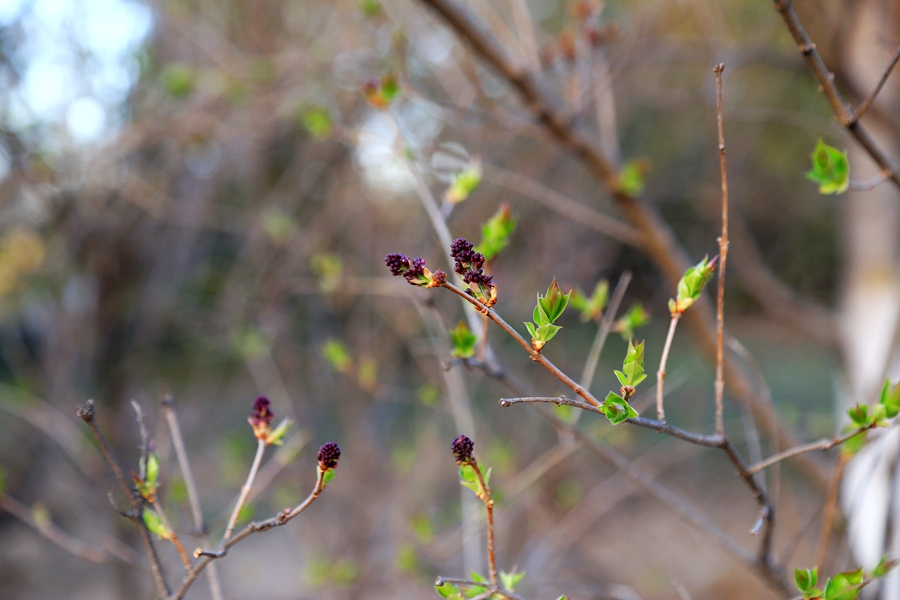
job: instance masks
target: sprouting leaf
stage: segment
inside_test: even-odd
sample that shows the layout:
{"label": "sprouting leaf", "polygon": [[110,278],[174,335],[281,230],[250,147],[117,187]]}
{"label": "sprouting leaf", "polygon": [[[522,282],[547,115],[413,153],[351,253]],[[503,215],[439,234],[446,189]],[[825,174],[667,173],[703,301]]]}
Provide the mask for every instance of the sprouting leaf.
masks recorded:
{"label": "sprouting leaf", "polygon": [[848,189],[850,181],[848,160],[846,151],[842,152],[837,149],[826,144],[820,138],[811,155],[812,169],[806,173],[806,177],[819,185],[819,193],[824,194],[839,194],[844,192]]}
{"label": "sprouting leaf", "polygon": [[347,373],[351,367],[352,361],[349,352],[344,344],[337,340],[333,339],[328,339],[322,347],[322,355],[334,370],[343,373]]}
{"label": "sprouting leaf", "polygon": [[[481,182],[482,178],[482,168],[479,159],[474,159],[463,169],[455,174],[444,196],[446,201],[453,204],[457,204],[464,201],[477,189]],[[486,259],[490,259],[485,255]]]}
{"label": "sprouting leaf", "polygon": [[818,566],[811,569],[795,569],[795,582],[798,590],[805,594],[815,588],[818,582]]}
{"label": "sprouting leaf", "polygon": [[616,376],[622,386],[635,387],[641,383],[647,377],[644,373],[644,341],[636,344],[629,340],[629,344],[623,364],[623,371],[615,371]]}
{"label": "sprouting leaf", "polygon": [[482,238],[480,243],[475,246],[474,250],[484,255],[486,261],[492,261],[509,244],[509,240],[517,224],[517,220],[513,218],[508,203],[503,203],[494,215],[482,225]]}
{"label": "sprouting leaf", "polygon": [[303,126],[309,131],[312,136],[318,139],[326,139],[330,137],[333,127],[332,116],[330,110],[326,107],[319,105],[315,105],[307,108],[302,112],[301,118]]}
{"label": "sprouting leaf", "polygon": [[825,600],[855,600],[864,584],[862,569],[840,573],[829,579],[826,583],[824,596]]}
{"label": "sprouting leaf", "polygon": [[871,574],[871,579],[877,579],[882,578],[888,574],[892,569],[896,567],[898,563],[898,559],[890,559],[890,561],[886,555],[880,561]]}
{"label": "sprouting leaf", "polygon": [[279,425],[266,436],[265,443],[267,445],[274,445],[281,446],[283,443],[283,439],[288,429],[293,422],[291,418],[286,418],[281,421]]}
{"label": "sprouting leaf", "polygon": [[650,320],[650,315],[639,302],[632,306],[624,315],[617,319],[613,327],[616,332],[620,333],[623,339],[627,341],[633,337],[635,329],[649,324]]}
{"label": "sprouting leaf", "polygon": [[673,315],[682,313],[690,307],[699,297],[710,278],[715,270],[716,257],[710,262],[707,255],[701,262],[696,265],[689,268],[679,282],[677,286],[677,294],[675,299],[669,301],[669,305],[670,311]]}
{"label": "sprouting leaf", "polygon": [[439,595],[447,600],[463,600],[463,597],[458,587],[455,586],[447,582],[443,582],[440,586],[436,585],[435,589]]}
{"label": "sprouting leaf", "polygon": [[450,331],[450,335],[453,346],[452,355],[457,358],[469,358],[474,356],[478,338],[469,328],[464,320],[460,320],[456,327]]}
{"label": "sprouting leaf", "polygon": [[[472,598],[485,593],[488,589],[484,586],[470,586],[465,592],[466,597]],[[472,582],[488,584],[487,579],[475,571],[469,571]]]}
{"label": "sprouting leaf", "polygon": [[879,404],[885,407],[885,417],[889,419],[894,417],[900,414],[900,383],[892,387],[889,380],[886,380],[880,396]]}
{"label": "sprouting leaf", "polygon": [[630,161],[623,166],[619,175],[619,184],[618,189],[627,196],[634,197],[638,196],[643,190],[645,182],[645,177],[650,168],[649,161],[643,158]]}
{"label": "sprouting leaf", "polygon": [[587,298],[581,290],[572,290],[570,301],[573,307],[581,313],[581,320],[585,322],[592,320],[598,320],[603,317],[603,312],[607,305],[608,299],[609,284],[607,280],[603,279],[597,283],[590,298]]}
{"label": "sprouting leaf", "polygon": [[503,588],[509,591],[514,592],[516,588],[526,574],[525,571],[508,573],[501,570],[500,573],[500,578]]}
{"label": "sprouting leaf", "polygon": [[621,396],[611,391],[607,396],[604,403],[599,408],[605,414],[610,422],[614,425],[621,423],[630,418],[634,418],[639,416],[636,410],[626,401]]}
{"label": "sprouting leaf", "polygon": [[324,473],[323,478],[323,485],[326,485],[336,477],[336,470],[332,469]]}
{"label": "sprouting leaf", "polygon": [[159,463],[158,456],[152,452],[147,456],[145,468],[146,475],[145,479],[145,483],[152,492],[155,492],[159,485],[158,479],[159,473]]}
{"label": "sprouting leaf", "polygon": [[863,448],[867,440],[867,435],[865,431],[848,439],[841,445],[841,453],[847,458],[854,456],[857,453]]}
{"label": "sprouting leaf", "polygon": [[143,520],[148,530],[159,538],[162,539],[171,539],[171,533],[165,525],[159,515],[154,510],[145,509],[142,514]]}
{"label": "sprouting leaf", "polygon": [[563,294],[554,276],[545,296],[538,295],[538,304],[542,309],[551,323],[556,321],[565,309],[568,303],[571,292],[567,294]]}
{"label": "sprouting leaf", "polygon": [[869,406],[857,403],[855,406],[848,410],[848,414],[854,426],[860,428],[868,427],[873,420],[869,413]]}

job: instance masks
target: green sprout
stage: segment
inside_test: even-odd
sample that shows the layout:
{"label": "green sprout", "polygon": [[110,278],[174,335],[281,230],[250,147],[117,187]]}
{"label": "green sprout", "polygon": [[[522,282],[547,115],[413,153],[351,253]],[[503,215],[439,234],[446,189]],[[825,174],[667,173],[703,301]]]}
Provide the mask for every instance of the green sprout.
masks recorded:
{"label": "green sprout", "polygon": [[647,376],[644,372],[644,342],[635,344],[630,340],[622,370],[614,372],[621,385],[620,394],[610,392],[603,403],[599,408],[607,417],[610,422],[615,425],[638,416],[638,412],[628,403],[634,394],[636,386],[640,384]]}
{"label": "green sprout", "polygon": [[846,151],[842,152],[837,149],[826,144],[819,139],[811,155],[812,169],[806,173],[806,178],[819,185],[819,193],[824,194],[840,194],[846,191],[850,185],[849,166]]}
{"label": "green sprout", "polygon": [[554,277],[545,296],[537,295],[537,304],[533,312],[534,323],[526,322],[525,324],[532,338],[532,347],[537,352],[541,352],[544,345],[557,334],[561,327],[553,324],[561,315],[568,304],[571,293],[563,294],[555,278]]}
{"label": "green sprout", "polygon": [[716,268],[717,256],[710,261],[707,255],[701,262],[687,270],[679,282],[677,288],[677,297],[669,301],[669,310],[673,317],[682,315],[699,297]]}

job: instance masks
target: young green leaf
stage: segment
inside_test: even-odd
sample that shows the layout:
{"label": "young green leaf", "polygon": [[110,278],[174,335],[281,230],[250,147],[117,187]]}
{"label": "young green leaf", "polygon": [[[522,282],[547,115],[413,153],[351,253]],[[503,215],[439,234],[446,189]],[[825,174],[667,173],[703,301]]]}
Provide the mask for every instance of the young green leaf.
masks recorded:
{"label": "young green leaf", "polygon": [[457,358],[469,358],[474,356],[478,338],[468,327],[465,320],[460,320],[456,327],[450,331],[450,335],[453,346],[452,355]]}
{"label": "young green leaf", "polygon": [[879,404],[885,408],[885,418],[890,419],[900,414],[900,383],[892,387],[888,378],[885,383],[880,396]]}
{"label": "young green leaf", "polygon": [[622,371],[615,371],[615,375],[623,387],[635,387],[641,383],[647,377],[644,373],[644,342],[641,342],[636,345],[629,339],[629,344],[624,362]]}
{"label": "young green leaf", "polygon": [[855,600],[858,596],[860,590],[865,585],[863,576],[862,569],[840,573],[829,579],[826,583],[824,595],[825,600]]}
{"label": "young green leaf", "polygon": [[455,586],[447,582],[444,582],[440,585],[435,585],[435,589],[441,597],[447,600],[463,600],[463,597],[458,587]]}
{"label": "young green leaf", "polygon": [[554,278],[545,296],[537,295],[537,304],[533,312],[534,323],[525,323],[532,338],[532,346],[536,351],[540,352],[544,345],[557,334],[561,327],[552,324],[555,320],[559,318],[568,304],[571,293],[563,294],[555,278]]}
{"label": "young green leaf", "polygon": [[617,332],[622,336],[623,340],[629,340],[633,337],[635,329],[649,324],[650,320],[650,315],[642,305],[638,303],[632,306],[629,310],[614,323],[613,330]]}
{"label": "young green leaf", "polygon": [[850,417],[851,421],[855,427],[860,428],[868,427],[874,420],[869,413],[869,408],[867,405],[857,404],[855,406],[848,410],[848,416]]}
{"label": "young green leaf", "polygon": [[545,296],[538,295],[538,303],[551,323],[556,321],[561,315],[567,306],[571,292],[567,294],[563,294],[554,276]]}
{"label": "young green leaf", "polygon": [[508,573],[501,570],[500,573],[500,580],[503,588],[513,593],[515,589],[524,577],[526,573],[524,572],[514,572]]}
{"label": "young green leaf", "polygon": [[508,203],[503,203],[497,212],[486,222],[482,226],[482,241],[473,249],[484,255],[486,262],[491,262],[509,244],[509,240],[518,222],[512,216]]}
{"label": "young green leaf", "polygon": [[808,179],[819,185],[819,193],[824,194],[841,194],[847,190],[850,182],[849,165],[846,152],[842,152],[835,148],[827,145],[820,139],[817,143],[811,155],[812,169],[805,174]]}
{"label": "young green leaf", "polygon": [[154,511],[147,509],[145,509],[142,514],[143,520],[148,530],[159,538],[162,539],[168,539],[171,537],[171,533],[164,524],[160,516]]}
{"label": "young green leaf", "polygon": [[818,566],[811,569],[795,569],[795,582],[798,589],[801,592],[805,595],[814,589],[818,582]]}
{"label": "young green leaf", "polygon": [[[476,159],[459,172],[455,174],[444,196],[446,201],[452,204],[458,204],[465,200],[477,189],[481,182],[482,178],[482,170],[480,161]],[[484,258],[488,259],[486,253]]]}
{"label": "young green leaf", "polygon": [[581,320],[585,322],[592,320],[600,320],[608,303],[609,285],[606,279],[598,281],[590,298],[587,298],[581,290],[577,289],[573,289],[570,293],[571,295],[570,302],[573,307],[581,313]]}
{"label": "young green leaf", "polygon": [[898,560],[894,559],[889,560],[887,556],[884,556],[869,576],[873,579],[877,579],[885,577],[898,563]]}
{"label": "young green leaf", "polygon": [[332,469],[327,471],[326,471],[323,476],[323,486],[326,485],[335,478],[336,474],[336,470]]}
{"label": "young green leaf", "polygon": [[672,315],[681,314],[689,308],[699,297],[716,268],[717,257],[708,262],[708,255],[701,262],[694,266],[689,268],[679,282],[677,288],[677,294],[675,299],[670,300],[669,304],[669,308]]}
{"label": "young green leaf", "polygon": [[619,191],[631,197],[637,197],[643,190],[645,181],[645,177],[650,167],[648,160],[642,158],[627,162],[622,168],[619,177]]}
{"label": "young green leaf", "polygon": [[607,396],[603,404],[599,408],[607,417],[610,422],[614,425],[620,424],[630,418],[634,418],[640,415],[624,398],[611,391]]}
{"label": "young green leaf", "polygon": [[284,418],[276,428],[268,433],[265,439],[266,446],[273,445],[281,446],[283,443],[283,439],[288,429],[293,422],[291,418]]}

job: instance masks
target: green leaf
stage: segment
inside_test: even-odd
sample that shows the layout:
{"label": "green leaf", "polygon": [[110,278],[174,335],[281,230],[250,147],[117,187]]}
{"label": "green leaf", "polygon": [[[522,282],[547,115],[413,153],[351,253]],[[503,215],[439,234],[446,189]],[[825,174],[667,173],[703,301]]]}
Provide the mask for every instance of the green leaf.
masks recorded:
{"label": "green leaf", "polygon": [[538,295],[538,304],[542,309],[551,323],[556,321],[561,315],[567,306],[571,292],[563,294],[554,276],[544,298]]}
{"label": "green leaf", "polygon": [[610,392],[607,396],[604,403],[600,406],[600,410],[605,414],[610,422],[614,425],[619,424],[627,420],[638,416],[637,411],[632,407],[620,396],[614,392]]}
{"label": "green leaf", "polygon": [[333,469],[326,471],[323,476],[323,485],[326,485],[336,477],[336,471]]}
{"label": "green leaf", "polygon": [[532,323],[528,322],[525,322],[526,327],[532,339],[533,340],[537,340],[537,335],[535,327]]}
{"label": "green leaf", "polygon": [[811,569],[795,569],[795,582],[798,590],[805,594],[815,588],[818,582],[818,566]]}
{"label": "green leaf", "polygon": [[562,327],[550,324],[539,327],[536,331],[537,335],[536,339],[540,341],[547,342],[551,340],[558,332]]}
{"label": "green leaf", "polygon": [[511,592],[514,592],[516,588],[526,574],[525,571],[508,573],[501,570],[500,573],[500,578],[503,588]]}
{"label": "green leaf", "polygon": [[649,171],[649,162],[644,158],[630,161],[623,165],[619,175],[619,182],[618,189],[627,196],[636,197],[643,191],[646,173]]}
{"label": "green leaf", "polygon": [[828,580],[825,587],[825,592],[824,596],[825,600],[854,600],[856,599],[863,584],[863,579],[862,568],[856,570],[838,574]]}
{"label": "green leaf", "polygon": [[867,432],[863,432],[850,438],[842,444],[841,449],[842,454],[846,457],[852,457],[862,449],[867,440]]}
{"label": "green leaf", "polygon": [[635,345],[630,339],[623,365],[622,371],[616,371],[616,376],[619,380],[622,386],[628,386],[635,387],[647,377],[644,374],[644,341]]}
{"label": "green leaf", "polygon": [[165,526],[159,515],[154,511],[147,509],[145,509],[142,514],[143,520],[148,530],[159,538],[162,539],[168,539],[171,537],[171,533]]}
{"label": "green leaf", "polygon": [[510,207],[507,203],[503,203],[497,212],[487,221],[482,226],[482,241],[473,249],[484,255],[486,261],[492,261],[509,244],[509,240],[518,222],[511,215]]}
{"label": "green leaf", "polygon": [[163,68],[159,76],[159,81],[169,95],[179,99],[187,97],[193,91],[195,83],[195,75],[192,69],[187,65],[183,63],[171,63]]}
{"label": "green leaf", "polygon": [[315,105],[304,110],[301,117],[302,123],[312,136],[320,140],[329,138],[331,136],[333,125],[331,113],[329,109],[323,106]]}
{"label": "green leaf", "polygon": [[866,405],[858,404],[848,410],[848,414],[854,426],[858,428],[863,428],[869,426],[873,421],[872,417],[869,414],[869,407]]}
{"label": "green leaf", "polygon": [[463,482],[472,483],[478,483],[478,479],[473,466],[471,465],[465,464],[460,466],[459,473],[460,477]]}
{"label": "green leaf", "polygon": [[286,433],[293,421],[289,418],[286,418],[281,421],[277,427],[268,434],[265,440],[266,445],[274,445],[281,446],[283,443],[283,439]]}
{"label": "green leaf", "polygon": [[841,194],[847,190],[850,182],[849,165],[846,152],[842,152],[833,147],[829,146],[819,139],[811,155],[812,169],[805,174],[808,179],[819,185],[819,193],[824,194]]}
{"label": "green leaf", "polygon": [[879,402],[885,409],[885,416],[889,419],[894,417],[900,414],[900,383],[892,387],[888,378],[882,390]]}
{"label": "green leaf", "polygon": [[335,371],[346,373],[350,368],[352,361],[349,352],[343,343],[334,339],[328,339],[322,347],[322,355]]}
{"label": "green leaf", "polygon": [[634,305],[621,317],[614,323],[613,329],[622,335],[623,340],[629,340],[633,337],[635,329],[649,324],[650,320],[650,315],[640,303]]}
{"label": "green leaf", "polygon": [[615,369],[614,373],[619,381],[621,386],[625,386],[628,385],[628,379],[625,374],[620,371],[616,370]]}
{"label": "green leaf", "polygon": [[677,285],[677,290],[676,299],[670,301],[669,305],[670,311],[673,315],[677,313],[682,313],[690,307],[699,297],[710,278],[715,270],[716,259],[710,262],[707,255],[701,262],[687,270]]}
{"label": "green leaf", "polygon": [[899,562],[895,559],[889,560],[887,556],[884,556],[880,561],[871,574],[871,579],[877,579],[882,578],[888,574]]}
{"label": "green leaf", "polygon": [[596,285],[590,298],[585,297],[584,293],[580,290],[574,289],[570,291],[570,302],[573,307],[581,313],[581,320],[585,322],[592,320],[598,320],[602,318],[603,312],[608,303],[609,282],[605,279],[599,281]]}
{"label": "green leaf", "polygon": [[463,596],[458,588],[450,583],[445,582],[439,586],[435,585],[435,589],[440,596],[448,600],[462,600]]}
{"label": "green leaf", "polygon": [[457,358],[469,358],[474,356],[478,339],[476,335],[471,332],[464,320],[460,320],[456,327],[450,331],[450,335],[453,346],[452,355]]}
{"label": "green leaf", "polygon": [[458,204],[465,200],[477,189],[481,182],[482,178],[482,170],[480,161],[474,160],[463,169],[455,174],[445,194],[446,201],[453,204]]}
{"label": "green leaf", "polygon": [[145,485],[153,491],[155,492],[159,485],[158,479],[159,473],[159,463],[158,456],[154,453],[150,453],[147,457],[145,470],[146,474],[145,481]]}

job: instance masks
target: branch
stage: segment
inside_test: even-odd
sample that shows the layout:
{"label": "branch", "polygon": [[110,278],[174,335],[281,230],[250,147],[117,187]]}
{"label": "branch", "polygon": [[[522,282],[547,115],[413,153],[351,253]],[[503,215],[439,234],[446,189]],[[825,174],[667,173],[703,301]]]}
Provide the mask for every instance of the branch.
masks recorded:
{"label": "branch", "polygon": [[[686,252],[676,240],[672,231],[662,220],[655,207],[643,199],[631,196],[622,189],[617,166],[599,149],[590,135],[583,131],[581,122],[573,121],[565,112],[540,73],[530,71],[515,60],[510,59],[501,43],[497,41],[488,28],[460,0],[421,0],[435,11],[488,62],[492,64],[518,91],[536,119],[562,144],[581,159],[607,189],[623,215],[640,234],[644,250],[674,287],[689,265]],[[724,377],[735,398],[751,407],[760,425],[785,448],[795,445],[794,436],[784,430],[770,407],[757,401],[754,386],[731,357],[725,357]],[[711,358],[715,353],[715,332],[709,300],[702,298],[692,309],[689,319],[702,348]],[[806,469],[821,486],[826,486],[829,478],[826,470],[819,462],[807,461]]]}
{"label": "branch", "polygon": [[[174,398],[168,393],[161,403],[161,409],[166,419],[179,465],[185,485],[194,523],[194,528],[199,538],[201,545],[206,545],[208,541],[207,530],[203,516],[196,484],[186,450],[177,415],[174,409]],[[224,600],[216,565],[212,563],[209,567],[208,579],[212,600]]]}
{"label": "branch", "polygon": [[663,400],[664,398],[664,382],[668,357],[677,325],[682,313],[677,312],[672,314],[669,327],[661,356],[659,368],[657,372],[657,393],[656,397],[657,419],[663,422],[665,421],[665,416]]}
{"label": "branch", "polygon": [[266,443],[264,439],[259,439],[256,453],[249,473],[246,481],[241,490],[241,493],[236,503],[226,529],[223,540],[226,541],[230,538],[236,524],[240,511],[244,504],[250,492],[261,462],[266,447]]}
{"label": "branch", "polygon": [[852,438],[857,436],[874,427],[874,426],[857,429],[843,436],[839,436],[834,438],[827,438],[807,444],[794,447],[774,455],[748,468],[748,472],[752,474],[756,473],[772,465],[782,461],[808,452],[817,451],[825,451],[842,444]]}
{"label": "branch", "polygon": [[900,47],[899,45],[881,76],[876,86],[868,97],[866,98],[855,112],[855,119],[858,120],[866,113],[885,84],[890,74],[900,58]]}
{"label": "branch", "polygon": [[775,7],[781,15],[792,36],[799,47],[801,53],[813,72],[830,104],[839,124],[845,127],[882,170],[889,175],[894,184],[900,187],[900,176],[894,163],[876,143],[859,122],[860,114],[854,113],[842,96],[834,81],[834,75],[828,69],[802,24],[794,9],[792,0],[774,0]]}
{"label": "branch", "polygon": [[471,599],[481,598],[484,599],[491,598],[494,594],[498,594],[509,600],[524,600],[523,598],[511,592],[485,582],[478,582],[456,578],[448,578],[439,576],[436,580],[434,585],[438,587],[446,583],[454,585],[472,587],[477,587],[486,589],[486,595],[482,594]]}
{"label": "branch", "polygon": [[608,336],[613,326],[616,314],[632,277],[631,271],[624,271],[619,279],[604,313],[585,363],[580,383],[585,389],[590,389],[603,347]]}
{"label": "branch", "polygon": [[717,338],[716,361],[715,398],[716,432],[719,435],[725,436],[723,416],[724,368],[724,284],[727,261],[728,247],[728,196],[725,147],[723,125],[722,96],[722,73],[724,69],[724,64],[720,63],[714,69],[717,87],[717,109],[718,143],[719,148],[722,185],[722,232],[719,242],[719,260],[717,298]]}
{"label": "branch", "polygon": [[76,413],[88,426],[99,445],[101,452],[111,468],[117,480],[121,490],[128,499],[132,510],[127,516],[136,526],[149,558],[151,568],[159,597],[164,598],[169,595],[169,590],[164,577],[161,564],[148,530],[142,518],[142,512],[143,508],[137,497],[125,480],[105,438],[97,425],[95,418],[95,408],[93,400],[89,399],[83,405],[79,406]]}
{"label": "branch", "polygon": [[195,557],[204,557],[185,576],[179,589],[166,600],[180,600],[202,571],[216,559],[226,556],[230,548],[254,533],[268,530],[285,524],[307,509],[325,488],[324,480],[325,472],[320,469],[317,476],[317,480],[313,490],[303,502],[293,509],[288,509],[267,520],[259,522],[252,522],[236,535],[227,540],[223,540],[223,544],[218,551],[209,551],[198,549],[193,553]]}

